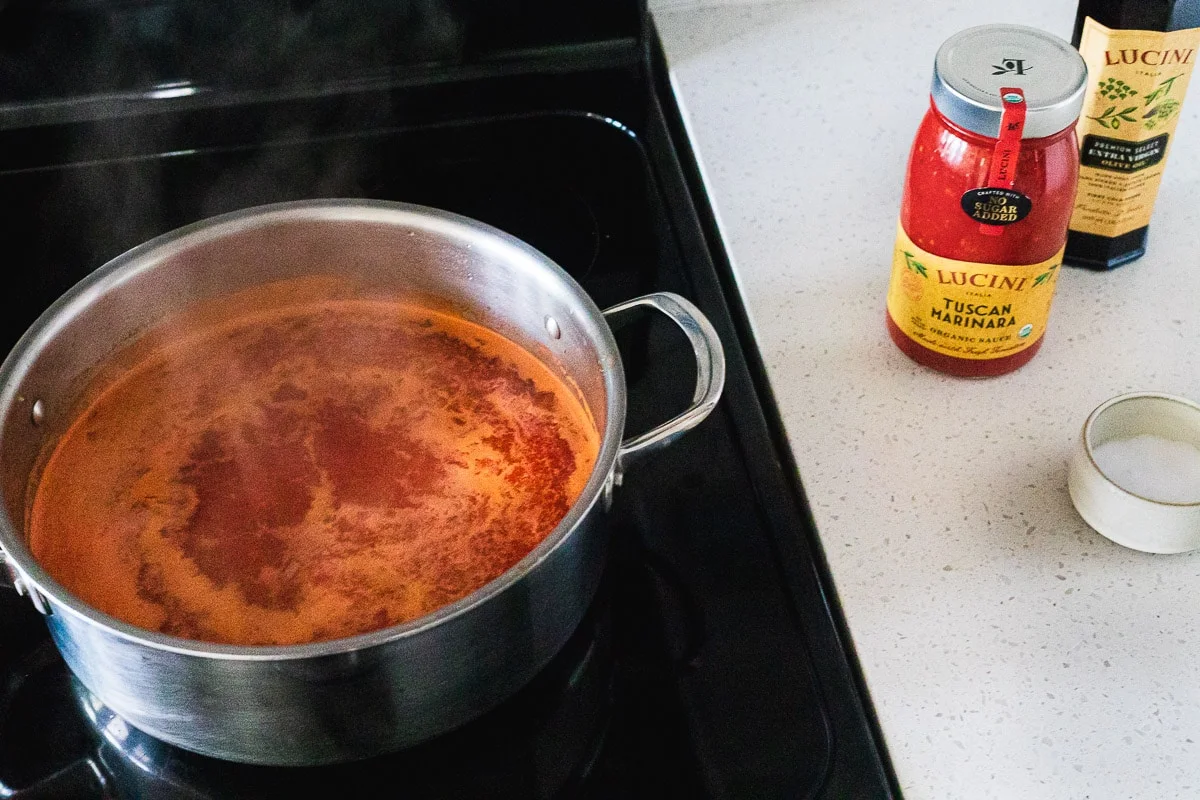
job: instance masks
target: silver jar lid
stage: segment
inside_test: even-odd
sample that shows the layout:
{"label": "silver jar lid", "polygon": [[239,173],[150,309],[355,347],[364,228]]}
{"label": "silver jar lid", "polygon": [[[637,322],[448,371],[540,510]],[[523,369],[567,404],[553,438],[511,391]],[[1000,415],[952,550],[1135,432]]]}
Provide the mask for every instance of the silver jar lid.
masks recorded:
{"label": "silver jar lid", "polygon": [[951,37],[937,51],[931,95],[935,107],[956,125],[976,133],[995,138],[999,133],[1002,108],[1000,88],[1021,88],[1026,98],[1026,120],[1022,138],[1028,139],[1049,136],[1073,125],[1078,118],[1083,102],[1087,77],[1086,65],[1080,54],[1064,40],[1032,27],[1000,24],[972,27]]}

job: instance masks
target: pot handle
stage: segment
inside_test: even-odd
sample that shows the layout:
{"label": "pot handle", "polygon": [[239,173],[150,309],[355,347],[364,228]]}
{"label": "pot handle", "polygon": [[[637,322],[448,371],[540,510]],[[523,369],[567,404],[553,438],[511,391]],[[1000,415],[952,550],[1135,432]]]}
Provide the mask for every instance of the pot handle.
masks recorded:
{"label": "pot handle", "polygon": [[725,379],[725,358],[720,340],[711,323],[696,306],[682,296],[667,292],[659,292],[633,299],[606,309],[603,313],[606,318],[613,318],[633,309],[644,306],[661,312],[673,321],[687,337],[695,354],[697,379],[691,406],[679,415],[643,433],[623,440],[618,452],[615,482],[619,485],[622,471],[633,460],[669,445],[680,436],[707,418],[718,402],[723,391]]}
{"label": "pot handle", "polygon": [[[0,589],[6,588],[14,590],[18,595],[28,596],[37,611],[48,617],[52,612],[50,605],[38,589],[28,582],[17,567],[12,564],[4,550],[0,547]],[[1,793],[0,798],[5,797]]]}
{"label": "pot handle", "polygon": [[5,551],[0,547],[0,589],[4,588],[17,590],[17,577],[14,568],[9,565]]}

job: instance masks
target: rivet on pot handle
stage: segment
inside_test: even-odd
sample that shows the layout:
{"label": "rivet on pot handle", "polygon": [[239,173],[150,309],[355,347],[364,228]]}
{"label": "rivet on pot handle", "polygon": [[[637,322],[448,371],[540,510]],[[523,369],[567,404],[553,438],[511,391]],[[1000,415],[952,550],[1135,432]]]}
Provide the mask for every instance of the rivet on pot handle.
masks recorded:
{"label": "rivet on pot handle", "polygon": [[691,406],[679,415],[643,433],[623,440],[618,455],[613,483],[620,485],[624,468],[635,459],[669,445],[681,435],[707,418],[719,400],[723,390],[725,378],[725,360],[722,346],[713,326],[697,307],[683,297],[673,293],[661,292],[636,298],[606,309],[603,313],[606,318],[612,318],[630,310],[644,306],[663,313],[679,326],[690,342],[696,358],[697,368],[697,380]]}
{"label": "rivet on pot handle", "polygon": [[15,569],[9,562],[6,554],[4,550],[0,548],[0,588],[7,588],[15,590],[20,594],[24,594],[24,588]]}
{"label": "rivet on pot handle", "polygon": [[52,612],[51,606],[37,589],[31,585],[16,566],[9,561],[4,550],[0,548],[0,588],[11,588],[19,595],[24,596],[28,595],[36,610],[48,617]]}

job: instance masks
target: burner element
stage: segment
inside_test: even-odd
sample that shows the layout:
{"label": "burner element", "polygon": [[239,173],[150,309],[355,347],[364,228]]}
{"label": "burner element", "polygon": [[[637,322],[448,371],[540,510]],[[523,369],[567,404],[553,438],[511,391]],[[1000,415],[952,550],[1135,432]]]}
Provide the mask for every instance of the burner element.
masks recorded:
{"label": "burner element", "polygon": [[[364,796],[380,785],[402,786],[406,798],[517,797],[543,799],[575,796],[585,784],[605,742],[611,716],[613,677],[611,619],[608,600],[602,596],[560,653],[525,689],[485,716],[445,736],[403,752],[354,763],[312,768],[280,768],[235,764],[190,753],[149,736],[114,714],[72,677],[48,641],[26,653],[15,667],[0,708],[0,776],[0,797],[18,800],[66,799],[213,800],[232,797],[277,798],[325,798],[335,795]],[[22,756],[49,769],[41,775],[21,775]]]}

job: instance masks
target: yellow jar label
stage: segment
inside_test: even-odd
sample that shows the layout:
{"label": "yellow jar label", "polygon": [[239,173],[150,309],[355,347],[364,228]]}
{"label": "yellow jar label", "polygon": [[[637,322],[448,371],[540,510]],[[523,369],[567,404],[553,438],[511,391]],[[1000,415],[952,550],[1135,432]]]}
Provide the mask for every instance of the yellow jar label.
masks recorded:
{"label": "yellow jar label", "polygon": [[887,306],[891,319],[907,336],[931,350],[956,358],[984,360],[1010,356],[1033,345],[1044,334],[1063,253],[1037,264],[1014,266],[961,261],[940,257],[914,245],[902,226],[898,227]]}
{"label": "yellow jar label", "polygon": [[1081,150],[1081,170],[1075,207],[1070,226],[1071,230],[1108,237],[1118,236],[1148,225],[1200,43],[1200,28],[1168,32],[1109,29],[1089,17],[1085,20],[1079,49],[1088,66],[1087,92],[1077,129]]}

